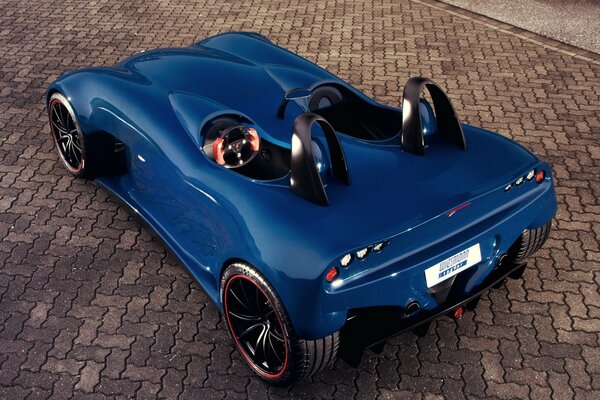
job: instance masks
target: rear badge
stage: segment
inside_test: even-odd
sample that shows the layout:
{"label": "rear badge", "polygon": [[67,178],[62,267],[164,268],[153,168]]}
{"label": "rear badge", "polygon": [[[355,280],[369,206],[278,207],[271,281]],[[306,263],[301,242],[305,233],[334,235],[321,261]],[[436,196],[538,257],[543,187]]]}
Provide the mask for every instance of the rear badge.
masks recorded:
{"label": "rear badge", "polygon": [[513,184],[508,184],[504,189],[505,192],[509,191],[510,189],[511,191],[512,185]]}
{"label": "rear badge", "polygon": [[482,261],[480,246],[478,243],[430,267],[425,270],[425,275],[427,287],[430,288],[451,277],[477,264]]}

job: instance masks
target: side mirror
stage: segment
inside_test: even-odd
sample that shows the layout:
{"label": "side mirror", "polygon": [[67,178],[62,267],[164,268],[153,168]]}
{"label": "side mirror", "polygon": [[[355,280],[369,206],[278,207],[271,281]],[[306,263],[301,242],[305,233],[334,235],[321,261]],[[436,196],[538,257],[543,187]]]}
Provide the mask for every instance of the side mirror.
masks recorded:
{"label": "side mirror", "polygon": [[311,97],[312,93],[309,89],[299,88],[295,89],[292,89],[287,92],[286,91],[285,98],[287,100],[293,100]]}
{"label": "side mirror", "polygon": [[297,89],[292,89],[286,92],[283,100],[278,109],[277,115],[281,119],[283,119],[285,114],[285,110],[289,101],[291,100],[306,99],[311,97],[312,93],[309,89],[301,88],[295,88]]}

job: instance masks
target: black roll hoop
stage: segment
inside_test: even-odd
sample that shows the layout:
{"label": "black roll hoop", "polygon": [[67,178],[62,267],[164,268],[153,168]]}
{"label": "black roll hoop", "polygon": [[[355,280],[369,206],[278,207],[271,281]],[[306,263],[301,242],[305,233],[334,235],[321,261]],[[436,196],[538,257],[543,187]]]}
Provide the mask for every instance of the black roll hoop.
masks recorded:
{"label": "black roll hoop", "polygon": [[446,94],[437,83],[428,78],[420,77],[413,77],[408,80],[405,86],[403,94],[402,111],[402,125],[401,142],[403,150],[418,155],[425,155],[425,145],[419,106],[420,95],[423,85],[427,88],[432,98],[438,129],[438,134],[448,139],[465,151],[467,148],[463,130],[450,100]]}
{"label": "black roll hoop", "polygon": [[317,204],[325,206],[330,205],[313,153],[311,128],[315,122],[319,124],[325,135],[331,158],[333,176],[347,185],[351,184],[345,154],[333,127],[322,117],[314,113],[304,113],[295,118],[292,136],[291,163],[290,162],[291,176],[290,180],[292,193]]}

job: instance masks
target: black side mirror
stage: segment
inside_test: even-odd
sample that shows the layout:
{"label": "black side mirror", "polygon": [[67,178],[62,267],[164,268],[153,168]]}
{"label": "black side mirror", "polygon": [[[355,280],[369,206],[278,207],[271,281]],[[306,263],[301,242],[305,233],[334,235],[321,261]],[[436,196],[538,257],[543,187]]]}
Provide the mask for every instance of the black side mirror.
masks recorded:
{"label": "black side mirror", "polygon": [[277,115],[281,119],[283,119],[285,114],[285,110],[290,100],[306,99],[311,97],[312,93],[309,89],[301,88],[295,88],[297,89],[292,89],[286,92],[283,100],[278,109]]}

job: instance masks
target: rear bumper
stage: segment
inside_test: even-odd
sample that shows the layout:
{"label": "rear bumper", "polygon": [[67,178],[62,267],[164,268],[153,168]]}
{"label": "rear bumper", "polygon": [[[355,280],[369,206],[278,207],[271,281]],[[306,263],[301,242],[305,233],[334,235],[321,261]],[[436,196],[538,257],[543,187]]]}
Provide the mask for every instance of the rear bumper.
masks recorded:
{"label": "rear bumper", "polygon": [[341,346],[339,352],[339,356],[351,365],[356,367],[360,362],[363,352],[370,347],[377,349],[377,345],[382,344],[387,340],[403,332],[411,330],[420,335],[426,334],[431,321],[437,317],[451,313],[458,308],[474,309],[480,298],[488,289],[501,286],[508,277],[516,279],[521,277],[527,264],[518,264],[516,265],[499,265],[488,275],[486,279],[471,291],[469,295],[465,295],[463,291],[451,289],[447,299],[435,309],[418,311],[409,316],[405,316],[402,307],[377,307],[353,310],[341,332]]}
{"label": "rear bumper", "polygon": [[[341,268],[336,282],[329,284],[322,279],[322,293],[310,292],[310,297],[303,297],[303,309],[309,308],[318,311],[294,314],[294,324],[299,337],[306,339],[315,339],[346,328],[356,310],[374,310],[389,309],[404,310],[413,302],[419,302],[420,313],[436,314],[447,301],[448,290],[452,290],[454,299],[469,298],[486,286],[491,276],[495,276],[499,260],[511,252],[511,248],[526,229],[536,229],[546,225],[554,217],[556,210],[556,196],[550,180],[499,208],[492,209],[480,219],[467,224],[461,219],[468,216],[467,210],[449,218],[444,214],[439,225],[427,224],[392,239],[382,252],[370,255],[363,261],[353,261],[348,268]],[[461,272],[452,279],[447,279],[447,285],[441,284],[428,288],[425,277],[425,270],[446,259],[477,244],[481,247],[481,262]],[[435,231],[443,223],[456,227],[455,231],[435,241],[426,239],[439,237]],[[510,260],[517,265],[523,262],[521,258],[510,256]],[[476,215],[480,211],[472,210]]]}

